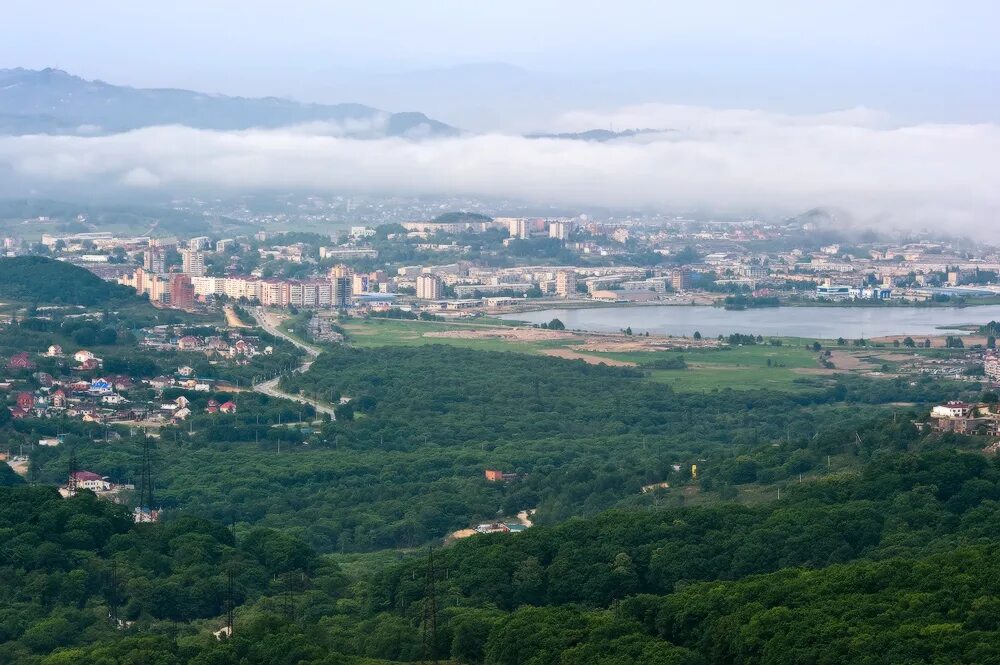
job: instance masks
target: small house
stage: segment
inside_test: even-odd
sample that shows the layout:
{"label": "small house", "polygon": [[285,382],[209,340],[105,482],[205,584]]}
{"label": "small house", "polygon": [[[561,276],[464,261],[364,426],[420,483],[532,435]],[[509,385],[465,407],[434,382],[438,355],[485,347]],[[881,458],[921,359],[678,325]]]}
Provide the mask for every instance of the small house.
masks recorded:
{"label": "small house", "polygon": [[22,352],[13,355],[9,360],[7,364],[7,368],[13,370],[18,370],[35,369],[35,363],[30,358],[27,352]]}
{"label": "small house", "polygon": [[83,363],[89,360],[95,360],[96,356],[90,351],[86,350],[80,350],[75,353],[73,357],[75,361],[79,363]]}
{"label": "small house", "polygon": [[22,392],[17,395],[16,401],[17,407],[29,413],[35,406],[35,399],[33,394],[29,392]]}

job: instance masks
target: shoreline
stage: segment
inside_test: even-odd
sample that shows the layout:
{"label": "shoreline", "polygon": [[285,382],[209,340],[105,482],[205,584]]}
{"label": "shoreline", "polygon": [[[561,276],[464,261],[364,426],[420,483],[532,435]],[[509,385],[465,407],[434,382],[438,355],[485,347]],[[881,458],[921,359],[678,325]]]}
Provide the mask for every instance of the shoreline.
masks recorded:
{"label": "shoreline", "polygon": [[[754,307],[747,307],[738,311],[767,310],[786,308],[819,307],[843,309],[863,309],[868,310],[891,309],[973,309],[1000,305],[1000,302],[974,302],[952,303],[942,302],[934,303],[916,302],[894,303],[879,302],[870,304],[853,301],[796,301],[794,302],[782,302],[777,305]],[[577,301],[559,300],[517,305],[510,311],[500,313],[504,315],[559,309],[611,309],[631,307],[690,307],[723,308],[716,302],[698,302],[693,299],[687,302],[649,301],[618,302],[581,300]]]}

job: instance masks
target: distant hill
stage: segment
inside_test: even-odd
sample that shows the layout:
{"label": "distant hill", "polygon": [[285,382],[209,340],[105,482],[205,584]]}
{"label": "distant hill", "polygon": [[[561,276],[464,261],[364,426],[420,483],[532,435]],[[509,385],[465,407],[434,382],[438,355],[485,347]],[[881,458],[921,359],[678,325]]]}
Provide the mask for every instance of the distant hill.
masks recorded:
{"label": "distant hill", "polygon": [[444,223],[482,222],[493,222],[492,218],[486,215],[475,213],[462,211],[452,212],[444,213],[434,218],[433,222]]}
{"label": "distant hill", "polygon": [[131,288],[103,280],[86,269],[64,262],[37,256],[26,257],[0,258],[0,302],[19,302],[43,304],[58,304],[92,306],[116,305],[141,302]]}
{"label": "distant hill", "polygon": [[458,131],[419,112],[390,113],[368,106],[352,103],[331,105],[307,104],[280,98],[248,98],[206,94],[180,89],[144,89],[113,85],[102,81],[89,81],[57,69],[34,70],[18,68],[0,70],[0,134],[98,134],[120,132],[149,126],[175,124],[204,129],[237,130],[257,127],[270,128],[313,122],[351,122],[366,128],[353,130],[353,135],[363,138],[383,136],[437,136],[454,134]]}
{"label": "distant hill", "polygon": [[604,142],[622,138],[628,138],[646,134],[662,133],[669,130],[662,130],[647,128],[643,129],[631,129],[619,131],[615,131],[602,129],[594,129],[581,132],[559,133],[537,133],[525,135],[526,137],[535,139],[542,138],[550,138],[568,140],[575,140],[595,142]]}

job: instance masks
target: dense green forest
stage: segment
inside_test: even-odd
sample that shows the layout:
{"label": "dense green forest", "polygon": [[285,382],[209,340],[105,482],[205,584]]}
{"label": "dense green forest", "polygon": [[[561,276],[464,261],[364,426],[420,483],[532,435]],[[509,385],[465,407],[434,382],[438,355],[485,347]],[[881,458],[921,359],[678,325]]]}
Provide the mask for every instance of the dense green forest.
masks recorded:
{"label": "dense green forest", "polygon": [[[160,525],[133,525],[123,509],[85,494],[65,501],[48,488],[0,488],[0,576],[19,581],[0,590],[0,661],[18,663],[360,663],[370,659],[500,664],[733,663],[987,663],[1000,658],[1000,576],[998,557],[1000,466],[979,454],[955,452],[952,440],[931,438],[918,442],[924,453],[877,452],[855,472],[818,477],[790,486],[780,499],[749,507],[723,502],[702,506],[617,510],[511,536],[482,536],[396,564],[386,560],[349,576],[294,537],[263,528],[231,529],[181,514]],[[233,640],[215,640],[231,598],[236,605]],[[764,449],[749,456],[763,466]],[[121,625],[107,620],[114,606]],[[901,428],[890,439],[911,435]]]}
{"label": "dense green forest", "polygon": [[[337,404],[337,419],[317,418],[311,408],[251,392],[216,394],[165,390],[163,400],[186,394],[193,414],[182,426],[164,426],[150,439],[156,504],[164,509],[162,524],[134,525],[128,509],[85,493],[63,500],[50,485],[63,482],[70,461],[123,483],[136,480],[144,439],[141,433],[94,424],[30,418],[0,423],[0,434],[8,443],[64,434],[63,446],[35,449],[27,480],[0,471],[0,627],[0,661],[20,664],[315,665],[442,661],[495,665],[575,665],[773,663],[1000,663],[1000,463],[981,452],[982,438],[929,432],[914,425],[931,401],[980,397],[970,385],[934,380],[873,380],[844,376],[791,391],[680,392],[653,381],[642,367],[612,367],[545,357],[429,345],[364,349],[331,346],[306,373],[286,376],[283,389]],[[520,534],[481,535],[440,545],[451,530],[536,508],[535,526]],[[106,356],[112,362],[170,365],[176,358],[133,357],[124,351]],[[236,414],[205,413],[209,399],[236,401]],[[504,483],[485,480],[487,467],[517,475]],[[234,604],[234,636],[216,638]]]}
{"label": "dense green forest", "polygon": [[133,289],[104,280],[83,268],[64,262],[36,256],[0,258],[0,301],[5,302],[15,301],[31,303],[43,303],[94,306],[113,306],[131,304],[140,301]]}
{"label": "dense green forest", "polygon": [[[306,375],[290,375],[285,389],[329,400],[351,397],[334,422],[315,422],[310,408],[246,393],[234,396],[240,411],[234,416],[203,414],[206,395],[191,394],[195,415],[180,428],[164,427],[154,445],[158,495],[168,509],[189,511],[211,519],[285,528],[321,551],[357,552],[396,547],[417,547],[475,523],[536,508],[535,522],[548,525],[575,516],[594,515],[611,507],[694,502],[718,496],[753,495],[761,486],[831,472],[827,456],[833,456],[833,471],[857,464],[875,449],[905,450],[905,441],[887,441],[879,426],[894,410],[903,423],[913,414],[885,402],[938,400],[957,394],[944,382],[868,382],[848,380],[800,394],[720,391],[706,394],[677,392],[648,380],[641,371],[517,354],[430,346],[371,350],[339,348],[323,354]],[[132,477],[139,465],[142,442],[127,436],[113,446],[83,439],[75,450],[84,467],[119,480]],[[37,479],[54,483],[64,476],[69,452],[65,447],[37,455]],[[513,482],[495,484],[484,479],[487,467],[519,474]],[[677,487],[643,494],[643,485],[665,482]],[[702,469],[692,491],[687,489],[692,462]],[[763,462],[746,462],[745,455],[764,446]]]}

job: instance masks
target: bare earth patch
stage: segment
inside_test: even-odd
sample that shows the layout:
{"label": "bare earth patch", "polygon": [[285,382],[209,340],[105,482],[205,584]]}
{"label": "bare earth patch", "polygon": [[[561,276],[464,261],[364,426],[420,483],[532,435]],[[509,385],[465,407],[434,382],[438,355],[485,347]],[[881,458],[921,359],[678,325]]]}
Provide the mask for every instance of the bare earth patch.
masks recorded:
{"label": "bare earth patch", "polygon": [[793,368],[793,372],[797,374],[808,375],[825,375],[836,374],[837,369],[818,368]]}
{"label": "bare earth patch", "polygon": [[851,353],[844,351],[832,351],[829,359],[834,363],[836,369],[847,370],[873,370],[878,369],[878,366],[859,358]]}
{"label": "bare earth patch", "polygon": [[498,339],[517,342],[532,342],[570,339],[575,337],[574,333],[561,331],[531,328],[486,328],[482,329],[465,329],[442,331],[436,331],[423,333],[423,337],[436,338],[469,339]]}
{"label": "bare earth patch", "polygon": [[914,360],[913,355],[901,353],[887,353],[874,356],[873,357],[886,362],[905,362]]}
{"label": "bare earth patch", "polygon": [[239,317],[231,306],[226,306],[224,309],[226,319],[228,327],[241,328],[246,328],[250,327],[243,322]]}
{"label": "bare earth patch", "polygon": [[463,539],[470,537],[476,534],[475,530],[471,528],[467,528],[465,529],[461,529],[453,532],[447,536],[446,541],[451,541]]}
{"label": "bare earth patch", "polygon": [[688,338],[636,337],[622,335],[618,336],[591,336],[586,339],[585,343],[576,348],[585,351],[611,353],[623,353],[640,351],[649,352],[685,350],[696,348],[707,348],[720,346],[716,340],[695,340]]}
{"label": "bare earth patch", "polygon": [[712,347],[718,346],[717,340],[695,340],[688,338],[642,337],[619,334],[600,335],[586,334],[569,331],[561,331],[533,328],[504,328],[464,329],[427,332],[422,335],[428,337],[463,339],[488,339],[521,342],[555,341],[573,339],[580,340],[581,344],[575,348],[580,351],[602,353],[623,353],[639,351],[655,352],[660,351]]}
{"label": "bare earth patch", "polygon": [[582,353],[569,349],[547,349],[541,352],[549,356],[573,360],[577,359],[582,360],[590,364],[604,364],[610,366],[633,367],[637,364],[632,362],[605,358],[589,354]]}

